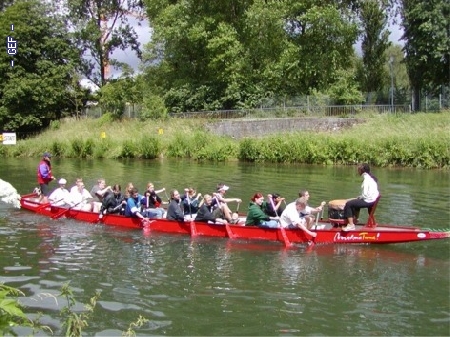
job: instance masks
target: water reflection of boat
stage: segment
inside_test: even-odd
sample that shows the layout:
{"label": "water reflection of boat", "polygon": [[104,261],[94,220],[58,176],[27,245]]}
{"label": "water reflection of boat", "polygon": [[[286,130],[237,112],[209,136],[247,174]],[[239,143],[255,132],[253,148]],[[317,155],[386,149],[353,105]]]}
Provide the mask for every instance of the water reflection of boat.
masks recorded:
{"label": "water reflection of boat", "polygon": [[291,243],[319,243],[359,244],[363,243],[368,244],[394,243],[442,239],[450,237],[450,231],[436,231],[409,226],[384,225],[370,226],[363,224],[358,225],[354,231],[344,232],[338,227],[327,221],[321,221],[312,229],[317,233],[317,237],[313,239],[300,229],[286,229],[251,227],[236,225],[218,225],[199,222],[182,222],[163,219],[152,219],[144,227],[140,219],[126,217],[118,215],[106,215],[100,220],[97,213],[68,209],[50,205],[41,205],[34,194],[22,196],[21,201],[22,208],[52,218],[58,218],[62,216],[84,222],[95,224],[102,224],[106,226],[114,226],[133,229],[143,229],[146,233],[150,231],[179,234],[194,236],[202,236],[235,239],[275,241],[283,243],[287,246]]}

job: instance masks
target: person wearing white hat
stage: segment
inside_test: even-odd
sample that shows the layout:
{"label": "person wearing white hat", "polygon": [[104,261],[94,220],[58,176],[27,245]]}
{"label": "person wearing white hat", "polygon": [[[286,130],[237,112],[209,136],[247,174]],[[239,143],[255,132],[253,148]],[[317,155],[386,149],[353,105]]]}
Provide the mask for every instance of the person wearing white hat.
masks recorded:
{"label": "person wearing white hat", "polygon": [[48,199],[49,199],[50,203],[55,206],[64,206],[70,203],[70,195],[69,191],[65,188],[66,183],[67,183],[66,179],[62,178],[58,180],[59,187],[54,190],[50,195]]}
{"label": "person wearing white hat", "polygon": [[225,194],[229,187],[223,183],[217,184],[217,193],[213,193],[213,202],[212,200],[213,213],[216,218],[221,218],[226,220],[233,225],[239,221],[239,217],[237,212],[235,213],[232,212],[227,204],[227,203],[232,202],[238,202],[237,210],[238,210],[239,206],[242,201],[240,198],[225,198]]}

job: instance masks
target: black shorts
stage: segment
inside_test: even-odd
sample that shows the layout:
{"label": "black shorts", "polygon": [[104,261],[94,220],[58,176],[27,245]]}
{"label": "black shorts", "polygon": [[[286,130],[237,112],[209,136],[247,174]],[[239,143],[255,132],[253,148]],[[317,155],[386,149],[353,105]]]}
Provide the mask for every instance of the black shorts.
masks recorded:
{"label": "black shorts", "polygon": [[48,184],[49,183],[43,183],[45,184],[40,184],[41,195],[48,197],[50,194],[50,190]]}

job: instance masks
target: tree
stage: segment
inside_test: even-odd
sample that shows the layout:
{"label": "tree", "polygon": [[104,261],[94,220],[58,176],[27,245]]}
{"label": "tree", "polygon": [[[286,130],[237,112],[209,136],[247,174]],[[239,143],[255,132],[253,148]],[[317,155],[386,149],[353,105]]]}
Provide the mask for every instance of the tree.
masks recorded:
{"label": "tree", "polygon": [[3,11],[15,1],[13,0],[2,0],[0,3],[0,11]]}
{"label": "tree", "polygon": [[[60,118],[63,111],[72,107],[68,96],[67,89],[71,82],[80,59],[79,51],[74,47],[67,29],[62,19],[48,11],[46,7],[37,0],[17,1],[0,14],[0,23],[1,39],[6,42],[7,36],[11,36],[18,41],[17,53],[13,56],[4,53],[0,53],[0,105],[0,127],[5,130],[24,131],[34,130],[48,124],[51,119]],[[12,22],[14,26],[14,30],[9,29]],[[14,60],[14,67],[10,62]]]}
{"label": "tree", "polygon": [[122,74],[121,78],[110,81],[101,88],[99,93],[100,95],[100,103],[104,112],[110,113],[115,119],[121,118],[127,105],[133,106],[137,103],[141,103],[143,99],[141,94],[142,88],[140,77],[133,77],[131,72],[125,70]]}
{"label": "tree", "polygon": [[361,3],[360,13],[360,17],[362,29],[362,43],[361,43],[363,67],[362,68],[362,90],[366,92],[374,92],[380,90],[383,86],[387,74],[385,71],[385,59],[384,55],[386,50],[390,44],[389,39],[389,32],[385,29],[387,22],[386,5],[384,0],[369,0]]}
{"label": "tree", "polygon": [[141,58],[140,45],[137,34],[129,22],[129,16],[132,15],[141,20],[142,5],[141,0],[56,0],[61,7],[66,9],[67,13],[67,20],[70,26],[74,29],[77,40],[77,44],[85,56],[83,62],[83,74],[94,83],[100,87],[106,84],[106,80],[109,72],[109,66],[113,60],[110,59],[114,50],[119,49],[124,50],[130,47]]}
{"label": "tree", "polygon": [[401,8],[402,25],[404,29],[404,37],[405,43],[404,50],[406,54],[406,63],[413,92],[413,110],[420,110],[420,96],[423,89],[427,94],[437,90],[444,85],[450,85],[450,31],[449,27],[450,7],[450,2],[446,0],[422,1],[424,0],[401,0]]}
{"label": "tree", "polygon": [[183,110],[226,109],[257,106],[262,98],[269,95],[295,95],[306,94],[315,89],[327,88],[333,81],[338,70],[349,67],[357,32],[356,26],[350,19],[351,13],[348,9],[350,1],[339,2],[331,1],[313,1],[299,2],[295,0],[283,1],[249,0],[184,1],[144,0],[153,31],[152,42],[148,45],[146,57],[148,66],[146,78],[162,87],[166,106],[172,111]]}

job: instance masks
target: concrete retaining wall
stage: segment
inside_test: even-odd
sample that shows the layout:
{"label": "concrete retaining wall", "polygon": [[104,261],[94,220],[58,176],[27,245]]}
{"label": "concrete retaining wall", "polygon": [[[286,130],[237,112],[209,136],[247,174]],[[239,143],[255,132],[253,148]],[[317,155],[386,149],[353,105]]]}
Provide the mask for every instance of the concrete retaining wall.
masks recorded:
{"label": "concrete retaining wall", "polygon": [[233,138],[256,137],[261,137],[270,134],[284,132],[319,131],[327,131],[331,132],[350,127],[356,124],[365,123],[365,119],[349,118],[320,118],[304,117],[302,118],[285,118],[263,119],[256,119],[248,120],[238,119],[223,120],[207,124],[206,127],[209,131],[217,135],[224,136],[229,136]]}

